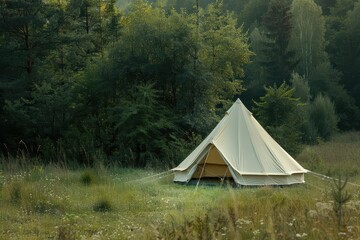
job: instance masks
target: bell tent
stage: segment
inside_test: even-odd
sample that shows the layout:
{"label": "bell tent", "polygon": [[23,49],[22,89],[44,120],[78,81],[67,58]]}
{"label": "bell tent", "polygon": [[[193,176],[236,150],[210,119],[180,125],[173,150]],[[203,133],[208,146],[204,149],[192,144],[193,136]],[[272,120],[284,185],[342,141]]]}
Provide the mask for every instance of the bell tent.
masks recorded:
{"label": "bell tent", "polygon": [[193,179],[231,179],[238,185],[252,186],[271,185],[288,185],[300,183],[304,183],[304,173],[308,172],[287,153],[265,130],[257,121],[249,110],[244,106],[242,102],[238,99],[226,113],[224,117],[213,130],[195,149],[188,157],[175,168],[171,169],[174,171],[174,182],[187,183]]}

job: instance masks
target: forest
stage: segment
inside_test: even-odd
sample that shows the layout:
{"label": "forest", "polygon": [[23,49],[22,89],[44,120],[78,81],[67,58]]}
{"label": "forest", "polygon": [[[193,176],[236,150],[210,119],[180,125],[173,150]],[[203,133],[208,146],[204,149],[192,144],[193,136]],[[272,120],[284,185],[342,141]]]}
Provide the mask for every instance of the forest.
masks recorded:
{"label": "forest", "polygon": [[0,0],[0,155],[5,162],[18,154],[25,154],[36,162],[91,166],[100,162],[124,167],[173,166],[180,162],[211,130],[238,97],[277,142],[291,154],[298,154],[304,146],[330,140],[334,133],[341,131],[360,130],[360,0],[354,0],[160,0],[156,1],[136,0]]}

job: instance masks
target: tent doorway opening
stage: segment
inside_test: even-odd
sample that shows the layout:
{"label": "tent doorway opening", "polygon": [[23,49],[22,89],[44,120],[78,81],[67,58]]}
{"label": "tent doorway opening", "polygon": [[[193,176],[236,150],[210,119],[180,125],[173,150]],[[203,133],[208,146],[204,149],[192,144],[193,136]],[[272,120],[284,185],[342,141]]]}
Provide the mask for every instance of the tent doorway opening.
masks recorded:
{"label": "tent doorway opening", "polygon": [[222,184],[229,184],[227,183],[233,184],[234,182],[233,178],[228,165],[226,164],[217,148],[211,144],[210,149],[200,162],[197,165],[197,167],[192,177],[191,182],[197,182],[199,181],[204,184],[212,184],[210,185],[217,184],[215,185]]}

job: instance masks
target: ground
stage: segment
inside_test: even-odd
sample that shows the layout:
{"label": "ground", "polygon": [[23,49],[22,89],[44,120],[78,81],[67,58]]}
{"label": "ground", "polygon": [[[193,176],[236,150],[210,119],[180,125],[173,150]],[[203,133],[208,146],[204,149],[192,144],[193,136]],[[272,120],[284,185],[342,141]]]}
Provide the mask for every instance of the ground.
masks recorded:
{"label": "ground", "polygon": [[22,168],[4,168],[0,172],[0,239],[298,239],[360,239],[360,147],[359,134],[352,133],[347,135],[342,135],[330,142],[307,148],[296,158],[304,167],[323,174],[328,174],[335,178],[349,176],[348,183],[342,193],[351,195],[351,199],[343,205],[340,225],[334,194],[334,182],[330,179],[310,174],[305,175],[306,183],[289,187],[279,188],[271,187],[241,188],[209,186],[186,186],[173,183],[171,175],[160,178],[143,178],[155,174],[160,171],[103,167],[71,170],[53,165],[42,166],[38,165]]}

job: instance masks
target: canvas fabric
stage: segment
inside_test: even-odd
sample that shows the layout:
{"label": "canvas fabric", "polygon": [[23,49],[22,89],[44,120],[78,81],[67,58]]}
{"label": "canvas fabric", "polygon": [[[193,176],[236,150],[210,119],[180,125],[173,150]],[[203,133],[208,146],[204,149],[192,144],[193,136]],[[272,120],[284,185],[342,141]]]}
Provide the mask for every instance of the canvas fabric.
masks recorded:
{"label": "canvas fabric", "polygon": [[244,185],[286,185],[300,183],[304,183],[304,175],[307,171],[288,154],[264,129],[253,116],[251,112],[244,106],[242,102],[238,99],[226,113],[224,117],[213,130],[183,162],[173,169],[175,182],[189,182],[192,178],[209,177],[232,177],[237,184]]}

